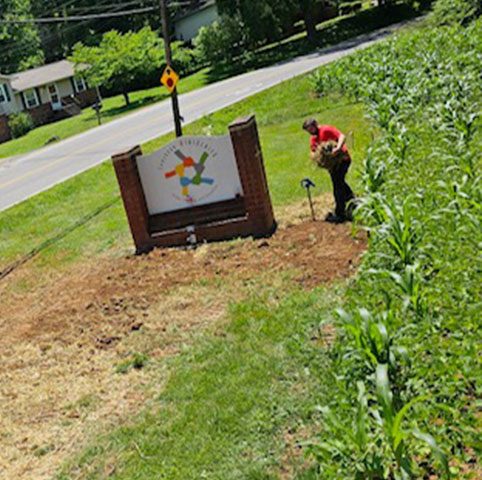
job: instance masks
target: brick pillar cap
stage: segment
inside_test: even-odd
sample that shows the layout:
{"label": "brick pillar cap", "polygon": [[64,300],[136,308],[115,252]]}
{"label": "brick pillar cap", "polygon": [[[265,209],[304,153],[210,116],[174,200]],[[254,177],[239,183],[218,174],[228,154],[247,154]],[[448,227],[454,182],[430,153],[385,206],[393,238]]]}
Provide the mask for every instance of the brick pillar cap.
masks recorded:
{"label": "brick pillar cap", "polygon": [[255,121],[255,116],[254,114],[250,114],[250,115],[243,117],[238,118],[229,125],[229,129],[237,128],[238,127],[242,127]]}
{"label": "brick pillar cap", "polygon": [[124,159],[127,156],[137,155],[141,153],[141,151],[140,146],[136,146],[124,152],[112,155],[112,158],[113,162]]}

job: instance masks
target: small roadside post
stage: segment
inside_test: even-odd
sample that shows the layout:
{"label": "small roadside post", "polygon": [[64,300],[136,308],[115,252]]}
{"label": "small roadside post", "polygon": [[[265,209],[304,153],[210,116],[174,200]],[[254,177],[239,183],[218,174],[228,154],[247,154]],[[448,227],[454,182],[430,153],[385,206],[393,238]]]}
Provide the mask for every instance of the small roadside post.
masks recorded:
{"label": "small roadside post", "polygon": [[304,178],[301,182],[301,186],[306,189],[311,212],[312,220],[316,222],[316,218],[313,204],[312,200],[311,191],[310,189],[315,187],[316,185],[308,178]]}
{"label": "small roadside post", "polygon": [[100,100],[97,100],[92,106],[92,108],[96,113],[98,123],[99,127],[102,123],[101,118],[101,110],[103,106]]}
{"label": "small roadside post", "polygon": [[176,85],[179,78],[172,67],[172,56],[169,31],[167,5],[166,0],[160,0],[160,5],[165,53],[166,62],[167,66],[161,78],[161,82],[167,87],[171,94],[172,107],[175,126],[176,137],[182,137],[182,132],[181,118],[179,104]]}

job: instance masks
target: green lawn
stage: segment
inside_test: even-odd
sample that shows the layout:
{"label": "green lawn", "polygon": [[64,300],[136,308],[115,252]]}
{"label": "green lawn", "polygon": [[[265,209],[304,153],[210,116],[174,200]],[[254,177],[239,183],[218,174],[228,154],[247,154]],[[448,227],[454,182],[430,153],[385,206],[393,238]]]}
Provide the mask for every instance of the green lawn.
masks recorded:
{"label": "green lawn", "polygon": [[[319,99],[310,94],[309,75],[293,79],[201,119],[186,127],[185,134],[202,134],[210,131],[215,134],[226,134],[228,124],[236,118],[251,113],[256,113],[272,197],[275,205],[286,205],[303,197],[306,193],[300,188],[299,181],[306,176],[312,177],[317,185],[317,193],[331,189],[328,174],[310,164],[308,150],[308,137],[301,127],[304,118],[313,115],[323,122],[336,124],[343,132],[354,132],[354,146],[352,150],[355,171],[363,158],[366,148],[372,137],[372,131],[364,117],[361,106],[340,97],[333,96]],[[119,195],[117,184],[110,161],[101,165],[44,192],[0,214],[0,269],[50,238],[54,237]],[[113,247],[120,248],[124,251],[132,251],[132,245],[122,205],[119,199],[114,205],[101,213],[93,219],[46,250],[41,257],[41,263],[56,264],[77,259],[83,256],[101,253]],[[142,146],[146,153],[161,147],[172,138],[172,133]]]}
{"label": "green lawn", "polygon": [[[334,306],[339,291],[332,287],[330,291],[319,289],[310,293],[270,287],[254,294],[247,300],[232,306],[227,325],[222,327],[223,336],[206,335],[197,339],[195,348],[188,348],[169,364],[170,378],[164,385],[165,361],[152,364],[150,368],[158,372],[160,388],[155,407],[123,427],[100,439],[80,457],[66,467],[57,480],[77,479],[91,480],[104,478],[113,461],[116,468],[108,478],[131,480],[271,480],[294,477],[280,476],[288,466],[293,472],[302,472],[306,465],[297,448],[295,439],[306,438],[313,432],[310,427],[317,402],[326,403],[327,390],[321,372],[331,363],[327,351],[321,348],[320,323]],[[315,336],[317,341],[307,341]]]}
{"label": "green lawn", "polygon": [[[192,348],[184,347],[182,356],[166,361],[150,361],[147,367],[164,380],[167,370],[170,376],[153,410],[146,411],[132,419],[132,426],[119,429],[102,438],[94,439],[91,447],[66,466],[59,479],[85,479],[104,478],[105,464],[115,459],[116,472],[112,478],[139,479],[240,479],[276,479],[288,463],[301,471],[304,467],[294,439],[309,433],[313,410],[317,402],[324,403],[325,390],[317,373],[330,360],[316,342],[306,343],[305,339],[319,336],[318,325],[335,303],[339,291],[333,288],[329,291],[321,290],[308,294],[294,287],[287,272],[264,287],[255,282],[246,288],[246,300],[232,306],[222,325],[223,337],[200,333],[195,336]],[[251,113],[256,113],[273,202],[276,206],[287,205],[305,196],[298,182],[305,176],[313,177],[319,193],[332,188],[327,173],[312,166],[309,160],[308,136],[300,127],[306,116],[315,116],[322,122],[333,123],[346,132],[354,132],[355,145],[350,139],[355,166],[350,176],[353,181],[373,132],[365,118],[361,106],[339,96],[317,98],[312,95],[309,76],[298,77],[204,118],[187,127],[186,134],[226,133],[228,124],[236,118]],[[30,268],[57,268],[89,256],[103,254],[118,255],[134,251],[121,202],[118,198],[118,188],[111,164],[107,162],[0,214],[0,254],[3,266],[113,200],[113,205],[45,250]],[[153,151],[171,140],[171,134],[143,145],[144,152]],[[21,289],[30,286],[12,285]]]}

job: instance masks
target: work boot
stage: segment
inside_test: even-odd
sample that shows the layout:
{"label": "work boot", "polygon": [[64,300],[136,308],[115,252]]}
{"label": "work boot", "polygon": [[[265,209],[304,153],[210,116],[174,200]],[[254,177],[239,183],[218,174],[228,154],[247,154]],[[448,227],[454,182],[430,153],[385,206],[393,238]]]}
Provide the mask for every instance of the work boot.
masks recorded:
{"label": "work boot", "polygon": [[331,212],[330,211],[326,217],[325,216],[325,221],[331,223],[340,224],[338,223],[343,223],[348,220],[347,219],[345,216],[339,216]]}

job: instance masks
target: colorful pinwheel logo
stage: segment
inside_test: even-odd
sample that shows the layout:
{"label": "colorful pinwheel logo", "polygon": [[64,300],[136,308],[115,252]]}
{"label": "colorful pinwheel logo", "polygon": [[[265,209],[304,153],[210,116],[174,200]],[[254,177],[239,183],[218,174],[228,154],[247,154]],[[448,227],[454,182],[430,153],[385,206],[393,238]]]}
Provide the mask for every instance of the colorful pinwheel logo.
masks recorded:
{"label": "colorful pinwheel logo", "polygon": [[[193,199],[190,193],[190,186],[197,186],[204,184],[213,185],[215,181],[214,179],[202,176],[206,168],[205,164],[210,155],[205,151],[201,156],[199,162],[195,162],[193,158],[185,156],[180,150],[176,150],[175,155],[182,161],[174,169],[164,174],[166,179],[172,178],[178,175],[182,194],[187,202],[192,203]],[[193,176],[189,177],[187,174],[187,169],[193,168]]]}

